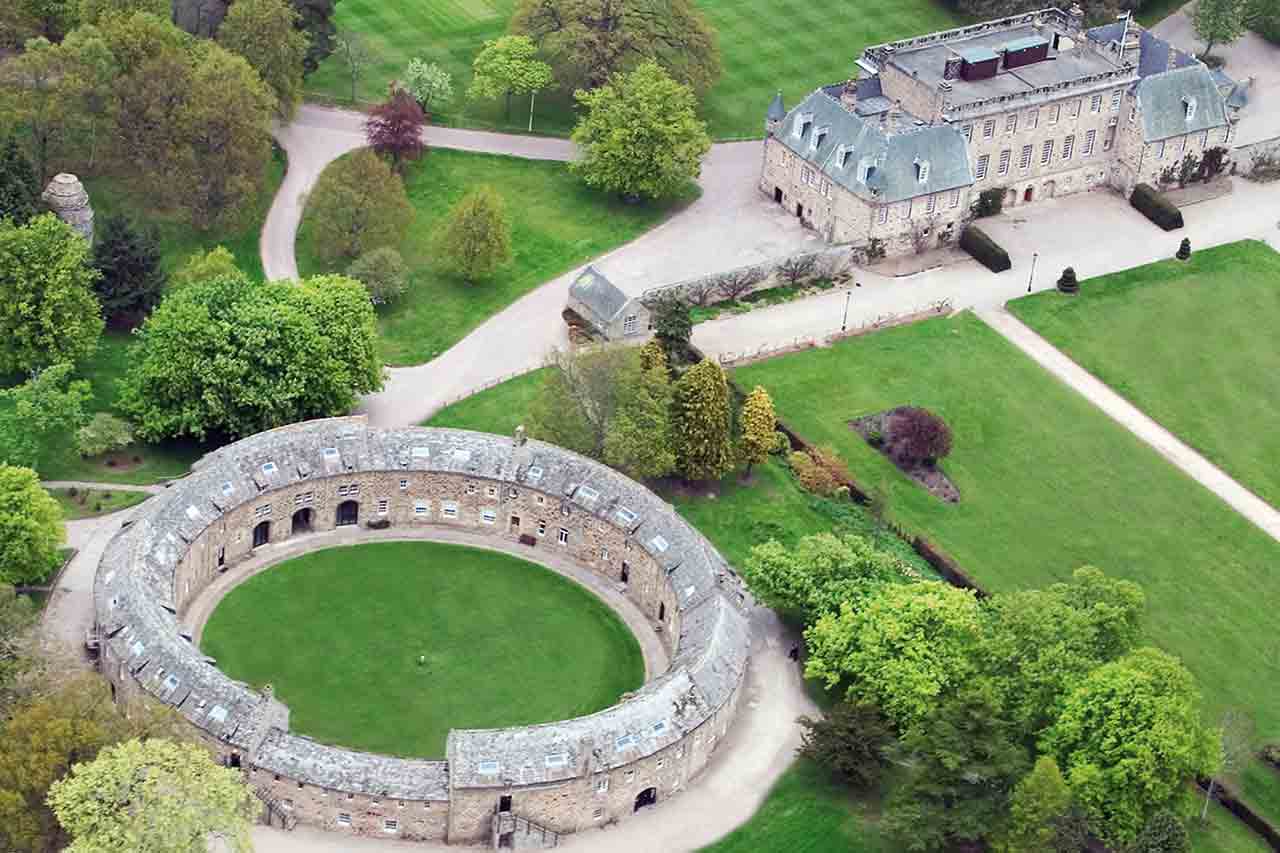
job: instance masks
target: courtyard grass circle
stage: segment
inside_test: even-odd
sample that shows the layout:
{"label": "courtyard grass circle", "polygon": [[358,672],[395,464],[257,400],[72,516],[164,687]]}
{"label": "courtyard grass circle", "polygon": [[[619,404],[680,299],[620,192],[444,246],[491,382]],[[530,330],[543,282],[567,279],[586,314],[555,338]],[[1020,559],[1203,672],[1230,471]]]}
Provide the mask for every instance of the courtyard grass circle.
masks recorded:
{"label": "courtyard grass circle", "polygon": [[644,662],[638,642],[616,614],[585,588],[541,566],[498,552],[433,542],[384,542],[332,548],[303,555],[270,568],[231,590],[215,609],[203,632],[201,646],[225,674],[259,688],[268,682],[290,709],[290,730],[323,742],[358,750],[413,757],[443,758],[449,729],[530,725],[578,716],[607,708],[644,682]]}

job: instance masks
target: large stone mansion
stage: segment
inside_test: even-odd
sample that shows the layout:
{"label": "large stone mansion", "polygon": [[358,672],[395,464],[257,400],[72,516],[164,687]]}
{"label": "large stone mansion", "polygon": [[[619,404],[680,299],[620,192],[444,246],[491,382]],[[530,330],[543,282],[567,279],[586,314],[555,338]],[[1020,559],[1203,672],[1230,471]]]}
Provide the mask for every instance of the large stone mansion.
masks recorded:
{"label": "large stone mansion", "polygon": [[857,62],[859,78],[819,88],[787,112],[779,94],[769,109],[760,190],[833,243],[866,246],[878,239],[890,255],[922,249],[956,237],[980,191],[1002,188],[1006,207],[1106,186],[1127,194],[1139,182],[1155,183],[1164,169],[1230,140],[1229,85],[1200,62],[1126,20],[1086,30],[1082,12],[1075,6],[1069,12],[1048,9],[867,48]]}

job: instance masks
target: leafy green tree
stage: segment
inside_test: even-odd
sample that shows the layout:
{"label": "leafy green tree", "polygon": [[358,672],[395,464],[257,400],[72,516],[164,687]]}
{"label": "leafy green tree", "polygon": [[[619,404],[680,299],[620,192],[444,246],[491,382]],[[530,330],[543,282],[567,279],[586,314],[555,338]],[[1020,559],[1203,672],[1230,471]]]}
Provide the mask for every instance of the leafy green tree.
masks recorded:
{"label": "leafy green tree", "polygon": [[677,468],[685,480],[717,480],[733,468],[732,419],[727,379],[719,363],[706,359],[685,372],[676,384],[673,422]]}
{"label": "leafy green tree", "polygon": [[125,420],[106,412],[98,412],[83,426],[76,433],[77,447],[82,456],[91,457],[121,449],[129,445],[133,440],[132,426]]}
{"label": "leafy green tree", "polygon": [[700,91],[708,90],[719,76],[722,66],[714,30],[691,0],[519,0],[512,19],[511,31],[529,36],[548,53],[561,79],[570,85],[593,88],[603,85],[614,73],[629,70],[643,61],[656,60],[672,77]]}
{"label": "leafy green tree", "polygon": [[423,110],[430,114],[433,104],[439,105],[453,98],[452,75],[437,63],[414,57],[410,60],[401,81],[404,90],[417,100]]}
{"label": "leafy green tree", "polygon": [[194,282],[168,295],[137,333],[141,344],[121,386],[120,408],[134,420],[138,435],[148,440],[185,435],[203,439],[210,434],[238,437],[296,421],[346,413],[359,395],[376,391],[382,386],[382,368],[376,352],[376,319],[363,284],[337,275],[315,277],[300,282],[248,282],[236,276]]}
{"label": "leafy green tree", "polygon": [[350,82],[350,101],[354,104],[357,98],[357,87],[360,79],[376,57],[360,32],[344,30],[336,33],[333,37],[334,52],[338,55]]}
{"label": "leafy green tree", "polygon": [[0,220],[7,219],[16,224],[24,224],[38,212],[40,187],[34,169],[14,138],[10,136],[0,151]]}
{"label": "leafy green tree", "polygon": [[569,167],[590,186],[632,199],[654,199],[675,196],[684,191],[700,174],[701,160],[711,146],[705,123],[697,118],[695,98],[690,88],[671,79],[657,63],[647,62],[632,72],[616,75],[605,85],[590,91],[576,91],[575,98],[585,111],[571,135],[582,154]]}
{"label": "leafy green tree", "polygon": [[307,201],[308,226],[314,235],[317,254],[326,261],[353,260],[368,251],[381,246],[394,246],[400,243],[414,216],[414,212],[401,181],[388,164],[369,149],[361,149],[338,160],[324,171]]}
{"label": "leafy green tree", "polygon": [[304,59],[304,69],[306,75],[314,72],[322,61],[334,52],[334,38],[338,30],[332,20],[337,0],[291,0],[298,14],[296,25],[308,38],[308,49]]}
{"label": "leafy green tree", "polygon": [[838,613],[824,613],[805,633],[809,651],[805,676],[822,679],[829,689],[846,682],[848,699],[874,703],[902,730],[927,717],[934,704],[976,675],[975,652],[982,626],[980,606],[973,592],[933,581],[908,584],[886,584],[856,608],[848,601],[841,602]]}
{"label": "leafy green tree", "polygon": [[1253,0],[1249,3],[1246,23],[1249,28],[1271,42],[1280,44],[1280,0]]}
{"label": "leafy green tree", "polygon": [[403,295],[409,287],[409,269],[396,249],[384,246],[369,251],[352,263],[347,271],[347,276],[363,283],[368,291],[370,300],[375,305],[387,304]]}
{"label": "leafy green tree", "polygon": [[657,299],[651,307],[656,341],[661,345],[665,352],[665,357],[669,363],[679,363],[684,361],[692,333],[693,326],[688,305],[676,295]]}
{"label": "leafy green tree", "polygon": [[48,460],[64,454],[71,448],[71,439],[77,429],[86,422],[84,407],[93,397],[87,380],[71,380],[72,366],[65,363],[45,368],[20,385],[0,391],[0,463],[35,468],[41,460]]}
{"label": "leafy green tree", "polygon": [[1200,816],[1201,821],[1206,820],[1211,799],[1220,778],[1223,782],[1238,782],[1240,775],[1253,759],[1256,730],[1251,715],[1239,709],[1229,708],[1222,715],[1219,730],[1219,767],[1217,775],[1210,778]]}
{"label": "leafy green tree", "polygon": [[1058,824],[1069,813],[1071,806],[1071,792],[1056,762],[1051,756],[1040,756],[1032,770],[1018,782],[1013,791],[1009,806],[1009,818],[1006,830],[1000,834],[994,847],[999,853],[1040,853],[1054,848]]}
{"label": "leafy green tree", "polygon": [[124,215],[108,216],[95,244],[93,265],[102,273],[95,283],[95,290],[105,315],[114,324],[129,326],[136,325],[159,301],[165,284],[159,247],[154,235],[137,229]]}
{"label": "leafy green tree", "polygon": [[236,769],[216,765],[208,751],[199,746],[154,739],[146,741],[131,740],[105,749],[91,762],[75,764],[67,777],[50,785],[49,801],[59,822],[74,839],[68,853],[90,853],[118,849],[121,840],[128,839],[130,849],[147,853],[205,853],[208,835],[217,834],[231,851],[247,853],[252,850],[249,832],[255,809],[252,791]]}
{"label": "leafy green tree", "polygon": [[903,760],[910,768],[907,781],[890,796],[883,824],[887,833],[910,851],[944,850],[952,841],[973,842],[982,838],[1004,817],[1009,793],[1030,764],[1027,751],[1002,715],[994,695],[982,681],[963,685],[957,693],[945,699],[918,725],[909,726],[901,740]]}
{"label": "leafy green tree", "polygon": [[742,572],[752,591],[759,599],[774,609],[797,614],[808,624],[824,614],[837,612],[842,602],[857,604],[876,592],[886,583],[904,579],[908,569],[897,557],[877,549],[865,538],[850,534],[840,535],[824,532],[803,537],[795,546],[787,546],[773,539],[754,547],[742,567]]}
{"label": "leafy green tree", "polygon": [[489,277],[501,266],[511,260],[511,228],[503,198],[493,187],[482,185],[468,193],[450,211],[438,238],[437,247],[443,261],[449,268],[469,282]]}
{"label": "leafy green tree", "polygon": [[473,77],[467,96],[473,100],[492,99],[505,96],[505,117],[510,120],[512,95],[533,95],[551,85],[554,80],[550,66],[537,58],[537,47],[532,39],[523,35],[507,35],[495,40],[487,40],[473,62]]}
{"label": "leafy green tree", "polygon": [[1011,719],[1028,738],[1049,724],[1061,700],[1093,669],[1128,652],[1138,640],[1145,597],[1136,583],[1108,577],[1094,567],[1077,568],[1070,583],[1056,583],[1044,589],[1004,592],[988,598],[985,609],[985,624],[978,653],[982,670],[990,677]]}
{"label": "leafy green tree", "polygon": [[171,0],[79,0],[79,18],[81,25],[97,25],[110,16],[128,16],[135,12],[143,12],[159,18],[167,18],[171,13]]}
{"label": "leafy green tree", "polygon": [[65,59],[64,87],[73,105],[73,113],[78,116],[89,138],[88,165],[90,171],[96,169],[100,131],[110,127],[110,112],[116,84],[120,73],[118,65],[100,30],[96,26],[82,25],[67,36],[61,46]]}
{"label": "leafy green tree", "polygon": [[1157,649],[1146,646],[1095,669],[1062,701],[1060,714],[1041,739],[1041,751],[1054,756],[1065,770],[1075,800],[1088,817],[1092,828],[1110,846],[1132,843],[1153,813],[1181,805],[1190,796],[1188,780],[1213,774],[1219,758],[1215,734],[1201,723],[1200,694],[1191,675],[1177,659]]}
{"label": "leafy green tree", "polygon": [[170,289],[177,289],[196,282],[223,277],[238,277],[247,281],[247,277],[238,267],[232,253],[223,246],[218,246],[212,249],[193,252],[182,265],[170,277]]}
{"label": "leafy green tree", "polygon": [[670,413],[674,390],[664,364],[645,367],[643,359],[638,355],[627,361],[627,368],[620,380],[629,383],[606,433],[604,444],[604,461],[609,465],[636,479],[660,477],[670,473],[676,465]]}
{"label": "leafy green tree", "polygon": [[1246,0],[1197,0],[1192,13],[1194,26],[1197,34],[1206,44],[1201,58],[1208,57],[1215,45],[1232,43],[1244,33],[1247,7]]}
{"label": "leafy green tree", "polygon": [[302,97],[302,78],[309,42],[307,33],[297,28],[300,16],[288,0],[235,0],[218,29],[217,40],[227,49],[245,58],[275,95],[277,114],[284,120],[291,120]]}
{"label": "leafy green tree", "polygon": [[747,465],[746,476],[750,476],[751,467],[756,464],[763,464],[776,446],[776,416],[772,401],[766,389],[758,385],[747,395],[743,405],[741,415],[742,434],[740,444],[743,458]]}
{"label": "leafy green tree", "polygon": [[639,351],[641,368],[647,371],[655,368],[659,368],[669,375],[670,371],[666,353],[660,341],[655,337],[641,346]]}
{"label": "leafy green tree", "polygon": [[878,709],[870,705],[839,702],[822,717],[817,719],[801,716],[798,721],[803,729],[800,754],[828,767],[841,780],[858,790],[874,790],[879,784],[887,758],[887,751],[894,739],[890,726]]}
{"label": "leafy green tree", "polygon": [[[20,693],[20,683],[37,665],[35,649],[38,645],[35,635],[38,614],[30,597],[17,594],[13,586],[0,583],[0,720],[8,719],[10,710]],[[4,469],[0,467],[0,481],[4,478]],[[0,840],[4,831],[0,830]]]}
{"label": "leafy green tree", "polygon": [[0,583],[13,584],[37,582],[45,579],[59,561],[59,549],[65,537],[60,506],[40,485],[37,475],[29,468],[0,465]]}
{"label": "leafy green tree", "polygon": [[79,0],[11,0],[16,4],[19,14],[29,22],[37,35],[53,42],[58,42],[78,24],[79,12]]}
{"label": "leafy green tree", "polygon": [[1167,810],[1162,810],[1157,812],[1149,819],[1135,842],[1129,849],[1130,853],[1191,853],[1192,848],[1187,831],[1182,821],[1173,813]]}
{"label": "leafy green tree", "polygon": [[27,40],[24,51],[0,64],[0,123],[17,131],[27,141],[41,186],[54,173],[53,162],[64,151],[78,120],[73,109],[73,100],[67,96],[67,63],[63,49],[42,36]]}
{"label": "leafy green tree", "polygon": [[92,287],[99,274],[88,263],[89,247],[74,229],[51,214],[43,214],[20,226],[0,222],[0,289],[5,298],[0,301],[0,373],[28,372],[58,362],[78,363],[95,351],[104,325]]}

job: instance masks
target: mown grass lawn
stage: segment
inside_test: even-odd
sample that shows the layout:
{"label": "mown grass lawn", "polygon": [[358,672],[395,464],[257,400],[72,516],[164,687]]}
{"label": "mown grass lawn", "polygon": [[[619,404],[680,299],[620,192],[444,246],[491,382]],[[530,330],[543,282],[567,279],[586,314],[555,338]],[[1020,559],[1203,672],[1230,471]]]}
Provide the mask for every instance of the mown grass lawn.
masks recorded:
{"label": "mown grass lawn", "polygon": [[[695,187],[682,200],[629,206],[617,198],[588,189],[561,163],[434,149],[407,170],[405,186],[417,216],[399,248],[413,275],[409,293],[392,306],[380,310],[379,323],[383,359],[392,366],[424,363],[447,349],[479,324],[541,284],[610,249],[634,239],[694,197]],[[512,231],[513,258],[488,280],[470,284],[444,270],[433,245],[437,229],[451,207],[469,191],[482,184],[492,185],[505,200]],[[329,269],[317,259],[308,210],[304,214],[296,250],[301,274],[308,275]],[[562,322],[556,316],[546,322]]]}
{"label": "mown grass lawn", "polygon": [[1168,260],[1084,281],[1077,297],[1048,292],[1010,302],[1009,308],[1016,316],[1143,411],[1273,505],[1280,506],[1280,351],[1274,335],[1280,326],[1280,254],[1261,241],[1244,241],[1194,252],[1188,262]]}
{"label": "mown grass lawn", "polygon": [[[715,86],[702,97],[704,117],[714,138],[762,137],[764,114],[775,92],[782,90],[789,106],[820,85],[841,81],[855,75],[854,61],[866,45],[960,25],[961,19],[934,0],[866,0],[834,7],[794,0],[696,0],[718,33],[724,72]],[[339,28],[361,33],[376,58],[357,86],[358,98],[367,102],[384,99],[389,82],[401,75],[409,60],[416,56],[439,63],[453,74],[455,100],[435,110],[438,123],[524,131],[528,123],[528,100],[517,99],[508,120],[500,102],[466,102],[465,91],[471,80],[471,63],[485,40],[505,35],[514,0],[341,0],[334,17]],[[538,96],[534,109],[536,131],[565,134],[575,123],[572,101],[567,92],[553,92]],[[307,80],[306,88],[313,95],[346,103],[350,96],[350,81],[341,58],[334,54]]]}
{"label": "mown grass lawn", "polygon": [[[810,440],[830,443],[840,449],[858,477],[887,485],[890,515],[909,528],[924,533],[990,591],[1035,587],[1066,579],[1074,568],[1087,563],[1141,583],[1149,599],[1144,624],[1148,638],[1181,657],[1197,676],[1211,721],[1226,707],[1245,709],[1256,716],[1261,741],[1280,737],[1280,705],[1274,699],[1280,669],[1272,625],[1280,599],[1276,543],[1087,402],[1054,379],[972,315],[933,320],[845,341],[836,346],[778,358],[737,369],[734,376],[742,385],[763,384],[771,393],[781,417]],[[847,426],[851,418],[907,403],[928,407],[946,419],[954,432],[954,451],[942,465],[963,495],[958,505],[944,504],[904,477]]]}
{"label": "mown grass lawn", "polygon": [[584,588],[540,566],[497,552],[430,542],[387,542],[335,548],[304,555],[259,574],[232,591],[215,610],[204,631],[201,646],[229,676],[257,686],[269,682],[291,711],[290,729],[318,740],[357,749],[407,756],[442,758],[448,729],[527,725],[581,715],[607,707],[643,682],[644,666],[638,642],[614,613]]}
{"label": "mown grass lawn", "polygon": [[530,406],[545,378],[545,367],[529,372],[472,395],[439,411],[421,424],[425,426],[444,427],[479,431],[505,435],[512,435],[517,427],[526,421]]}
{"label": "mown grass lawn", "polygon": [[51,489],[50,493],[63,509],[64,519],[71,520],[89,518],[118,511],[139,504],[151,496],[144,492],[89,489],[77,489],[74,495],[67,489]]}

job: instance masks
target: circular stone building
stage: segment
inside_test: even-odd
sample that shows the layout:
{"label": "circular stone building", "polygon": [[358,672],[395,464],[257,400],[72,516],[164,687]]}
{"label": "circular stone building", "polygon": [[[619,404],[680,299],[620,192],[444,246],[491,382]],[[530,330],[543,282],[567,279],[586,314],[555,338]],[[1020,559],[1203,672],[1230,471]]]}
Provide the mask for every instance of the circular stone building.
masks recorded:
{"label": "circular stone building", "polygon": [[[559,835],[618,821],[675,793],[703,768],[733,718],[748,663],[750,603],[743,584],[713,547],[652,492],[600,463],[542,442],[448,429],[417,428],[383,431],[356,417],[302,423],[259,434],[209,454],[185,478],[143,505],[105,550],[94,585],[101,668],[119,698],[148,697],[172,706],[198,729],[227,765],[241,768],[277,823],[300,822],[339,832],[497,846],[554,846]],[[610,709],[562,722],[502,729],[450,731],[444,760],[407,759],[359,752],[319,743],[289,731],[289,709],[277,699],[229,678],[191,642],[188,608],[205,586],[272,544],[340,526],[392,528],[462,528],[508,541],[497,544],[537,563],[539,550],[553,549],[609,580],[641,609],[670,655],[671,666]]]}

